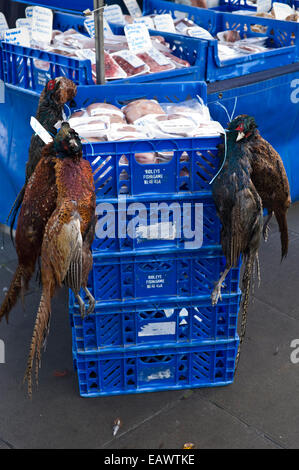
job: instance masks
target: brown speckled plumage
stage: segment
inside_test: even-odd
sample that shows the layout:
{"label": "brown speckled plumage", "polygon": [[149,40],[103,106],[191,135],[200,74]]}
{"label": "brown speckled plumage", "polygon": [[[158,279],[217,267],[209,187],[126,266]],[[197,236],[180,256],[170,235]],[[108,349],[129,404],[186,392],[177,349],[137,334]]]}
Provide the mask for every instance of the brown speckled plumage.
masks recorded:
{"label": "brown speckled plumage", "polygon": [[[69,79],[65,77],[58,77],[48,82],[41,93],[35,117],[48,132],[54,136],[57,134],[57,130],[54,125],[59,121],[63,120],[63,110],[64,104],[71,100],[76,96],[77,88],[75,84]],[[28,159],[26,165],[25,178],[25,182],[16,199],[8,216],[7,220],[8,222],[10,218],[11,236],[18,211],[22,203],[24,197],[26,186],[38,163],[42,155],[42,150],[45,146],[45,144],[38,135],[33,134],[30,143]]]}
{"label": "brown speckled plumage", "polygon": [[40,255],[43,237],[46,224],[56,205],[57,192],[55,180],[55,155],[53,152],[53,144],[50,144],[43,149],[43,157],[39,162],[34,173],[29,180],[26,188],[22,205],[18,219],[15,242],[18,259],[18,266],[11,284],[0,309],[0,322],[4,315],[8,321],[10,311],[16,303],[21,292],[24,293],[28,288],[29,282],[34,272],[37,260]]}
{"label": "brown speckled plumage", "polygon": [[[46,225],[41,252],[42,296],[37,314],[25,376],[28,383],[28,392],[30,397],[32,393],[32,370],[35,360],[35,371],[37,379],[42,347],[48,333],[51,314],[51,300],[55,292],[63,283],[72,289],[80,305],[81,314],[85,314],[85,306],[79,294],[80,289],[83,288],[90,302],[88,313],[94,308],[94,300],[86,287],[89,273],[92,266],[92,258],[90,249],[93,239],[96,219],[95,214],[96,203],[92,171],[89,163],[83,159],[81,150],[73,153],[67,149],[66,145],[76,141],[81,146],[79,138],[68,125],[64,125],[54,142],[54,146],[59,147],[59,156],[55,163],[55,169],[57,192],[56,207]],[[66,151],[67,156],[63,155],[63,151]]]}

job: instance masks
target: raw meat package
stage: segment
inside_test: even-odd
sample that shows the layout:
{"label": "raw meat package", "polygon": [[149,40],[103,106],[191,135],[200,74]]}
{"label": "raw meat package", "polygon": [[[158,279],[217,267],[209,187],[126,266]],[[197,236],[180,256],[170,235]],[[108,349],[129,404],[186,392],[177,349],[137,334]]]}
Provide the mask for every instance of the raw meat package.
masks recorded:
{"label": "raw meat package", "polygon": [[126,73],[128,77],[142,74],[146,74],[150,69],[141,59],[134,54],[128,50],[121,50],[121,51],[113,53],[112,56],[115,61]]}
{"label": "raw meat package", "polygon": [[137,55],[144,63],[148,65],[150,74],[151,73],[157,73],[165,71],[174,69],[175,67],[174,63],[169,60],[166,56],[154,48],[152,48],[152,49],[146,52],[141,53],[137,54]]}
{"label": "raw meat package", "polygon": [[141,100],[136,100],[132,102],[127,105],[122,109],[126,118],[128,123],[132,123],[146,115],[153,115],[151,114],[158,115],[165,114],[158,102],[154,100],[140,99]]}

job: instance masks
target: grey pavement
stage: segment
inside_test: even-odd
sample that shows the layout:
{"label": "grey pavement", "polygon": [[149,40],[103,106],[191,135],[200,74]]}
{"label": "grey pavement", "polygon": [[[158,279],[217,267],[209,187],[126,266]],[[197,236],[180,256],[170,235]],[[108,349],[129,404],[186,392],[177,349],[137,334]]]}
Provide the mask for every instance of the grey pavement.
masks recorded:
{"label": "grey pavement", "polygon": [[[0,364],[0,449],[14,448],[33,449],[181,449],[185,442],[194,442],[196,449],[267,449],[299,447],[299,402],[297,398],[299,386],[299,364],[293,364],[289,358],[293,350],[290,346],[292,340],[299,337],[299,203],[295,203],[289,211],[290,246],[288,258],[280,264],[280,242],[276,222],[272,222],[268,243],[262,242],[260,256],[262,277],[260,287],[256,286],[254,296],[250,306],[246,339],[243,345],[238,371],[233,384],[223,388],[209,388],[93,398],[82,398],[79,394],[77,378],[72,366],[71,331],[68,318],[67,291],[63,289],[54,298],[50,333],[46,351],[43,355],[38,389],[34,389],[33,400],[28,400],[22,381],[30,343],[34,319],[40,296],[39,286],[34,282],[25,298],[25,307],[19,302],[11,313],[9,326],[4,321],[0,325],[0,338],[5,341],[6,364]],[[0,302],[16,265],[16,253],[6,234],[5,245],[0,251]],[[123,425],[113,438],[113,423],[118,417]]]}

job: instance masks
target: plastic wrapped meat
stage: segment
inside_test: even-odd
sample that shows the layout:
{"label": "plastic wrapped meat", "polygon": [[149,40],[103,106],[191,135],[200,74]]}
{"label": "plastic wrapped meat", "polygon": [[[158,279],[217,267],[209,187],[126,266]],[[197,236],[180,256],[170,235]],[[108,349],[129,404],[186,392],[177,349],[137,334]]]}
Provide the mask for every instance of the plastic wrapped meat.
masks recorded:
{"label": "plastic wrapped meat", "polygon": [[169,52],[163,52],[165,56],[171,60],[175,65],[178,68],[186,67],[190,67],[190,63],[186,60],[180,58]]}
{"label": "plastic wrapped meat", "polygon": [[90,105],[86,108],[86,110],[87,114],[92,117],[99,116],[104,116],[109,118],[111,124],[112,123],[125,123],[125,117],[123,113],[120,109],[113,105],[106,103],[94,103]]}
{"label": "plastic wrapped meat", "polygon": [[125,78],[128,76],[125,72],[109,54],[105,51],[104,52],[105,73],[106,80],[107,79],[118,79]]}
{"label": "plastic wrapped meat", "polygon": [[241,40],[240,34],[238,31],[234,30],[230,30],[226,31],[220,32],[217,34],[217,38],[221,41],[232,43]]}
{"label": "plastic wrapped meat", "polygon": [[152,164],[157,163],[155,153],[136,153],[135,156],[136,161],[141,164]]}
{"label": "plastic wrapped meat", "polygon": [[127,76],[133,76],[147,73],[149,71],[149,67],[139,58],[129,51],[127,50],[123,50],[112,54],[113,58],[124,71],[126,72]]}
{"label": "plastic wrapped meat", "polygon": [[161,53],[160,54],[158,50],[152,49],[153,50],[137,54],[138,57],[149,66],[149,69],[150,73],[157,73],[165,71],[174,69],[175,68],[174,64]]}
{"label": "plastic wrapped meat", "polygon": [[130,103],[122,109],[124,113],[128,123],[133,123],[137,120],[147,115],[152,114],[158,115],[165,114],[158,102],[154,100],[140,99],[141,100],[136,100]]}
{"label": "plastic wrapped meat", "polygon": [[134,126],[126,124],[127,125],[112,125],[108,133],[107,134],[107,138],[109,141],[130,140],[136,140],[147,139],[147,135],[144,133],[140,131]]}
{"label": "plastic wrapped meat", "polygon": [[69,34],[69,30],[64,33],[60,35],[55,36],[54,41],[54,45],[61,44],[59,45],[64,45],[69,47],[81,49],[85,49],[94,48],[95,46],[95,40],[92,38],[87,37],[81,34],[76,32],[76,33]]}

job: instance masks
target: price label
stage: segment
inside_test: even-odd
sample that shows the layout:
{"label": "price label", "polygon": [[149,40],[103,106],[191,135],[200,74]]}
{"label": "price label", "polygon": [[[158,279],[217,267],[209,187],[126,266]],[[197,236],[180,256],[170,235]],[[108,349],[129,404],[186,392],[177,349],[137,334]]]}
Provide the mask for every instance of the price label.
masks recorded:
{"label": "price label", "polygon": [[139,17],[141,18],[136,18],[134,19],[134,23],[140,23],[145,24],[148,29],[155,29],[155,26],[152,18],[148,17]]}
{"label": "price label", "polygon": [[120,6],[116,4],[114,5],[110,5],[105,7],[104,10],[104,16],[106,20],[110,23],[119,24],[124,25],[125,23],[124,17],[120,7]]}
{"label": "price label", "polygon": [[273,8],[275,16],[276,19],[281,20],[285,20],[286,17],[290,15],[294,14],[294,11],[289,5],[276,2],[273,3]]}
{"label": "price label", "polygon": [[32,26],[32,40],[36,42],[42,42],[40,43],[50,44],[52,38],[53,22],[53,14],[51,10],[47,8],[36,6],[38,7],[33,7]]}
{"label": "price label", "polygon": [[144,23],[135,23],[130,25],[126,25],[124,29],[130,51],[136,54],[139,53],[146,52],[152,48],[152,44],[148,30]]}
{"label": "price label", "polygon": [[28,29],[24,28],[15,28],[5,31],[4,36],[4,40],[9,43],[17,45],[20,45],[24,47],[30,47],[30,38]]}
{"label": "price label", "polygon": [[32,18],[33,14],[33,6],[28,6],[27,8],[26,6],[25,13],[26,18]]}
{"label": "price label", "polygon": [[176,32],[174,22],[170,14],[162,14],[164,15],[159,15],[155,16],[154,21],[155,25],[157,30],[162,31],[173,33],[175,33]]}
{"label": "price label", "polygon": [[142,16],[142,12],[136,0],[124,0],[124,2],[131,16],[135,18],[140,17]]}
{"label": "price label", "polygon": [[91,17],[84,20],[84,26],[90,37],[93,38],[95,37],[95,31],[94,16],[92,15]]}
{"label": "price label", "polygon": [[271,8],[272,4],[272,0],[257,0],[257,11],[258,13],[263,12],[268,12]]}

